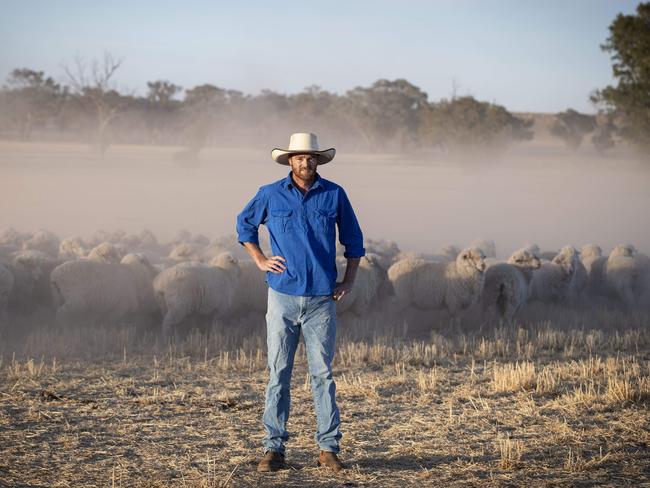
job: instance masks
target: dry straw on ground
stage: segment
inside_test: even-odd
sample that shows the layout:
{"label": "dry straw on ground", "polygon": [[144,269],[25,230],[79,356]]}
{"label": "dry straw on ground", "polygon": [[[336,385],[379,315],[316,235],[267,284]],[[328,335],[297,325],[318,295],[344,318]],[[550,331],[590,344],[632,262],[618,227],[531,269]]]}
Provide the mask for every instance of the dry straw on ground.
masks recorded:
{"label": "dry straw on ground", "polygon": [[299,348],[294,375],[288,451],[289,470],[274,474],[257,474],[254,467],[261,454],[261,419],[266,380],[264,336],[241,328],[206,335],[195,331],[169,345],[128,328],[57,331],[38,327],[26,336],[16,352],[3,347],[0,368],[0,484],[14,486],[438,486],[564,485],[639,486],[650,481],[650,382],[650,329],[645,327],[598,329],[568,329],[547,323],[489,330],[481,333],[432,333],[429,339],[413,340],[391,334],[392,326],[359,339],[364,323],[342,324],[335,365],[343,435],[341,456],[350,468],[340,477],[316,467],[315,421],[303,346]]}

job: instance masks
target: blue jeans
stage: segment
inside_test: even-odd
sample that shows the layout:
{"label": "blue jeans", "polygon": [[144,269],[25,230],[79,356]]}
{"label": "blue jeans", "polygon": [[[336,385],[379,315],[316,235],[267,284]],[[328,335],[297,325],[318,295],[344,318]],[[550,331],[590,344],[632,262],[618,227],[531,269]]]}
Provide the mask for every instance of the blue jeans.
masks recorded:
{"label": "blue jeans", "polygon": [[336,306],[331,296],[295,296],[281,293],[269,288],[268,295],[268,305],[266,317],[267,329],[268,367],[270,376],[266,392],[266,399],[263,421],[266,432],[263,443],[266,451],[285,452],[284,444],[289,438],[286,426],[290,409],[290,385],[295,353],[302,330],[308,363],[313,397],[317,420],[317,429],[315,439],[321,450],[339,452],[339,442],[341,435],[339,428],[340,421],[339,412],[335,399],[336,387],[333,379],[331,365],[335,350],[336,322]]}

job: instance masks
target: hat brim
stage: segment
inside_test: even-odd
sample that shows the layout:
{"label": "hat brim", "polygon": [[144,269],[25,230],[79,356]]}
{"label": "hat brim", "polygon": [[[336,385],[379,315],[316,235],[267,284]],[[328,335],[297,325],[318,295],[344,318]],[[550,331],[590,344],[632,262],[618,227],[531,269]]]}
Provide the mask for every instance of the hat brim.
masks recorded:
{"label": "hat brim", "polygon": [[284,165],[289,165],[288,159],[291,155],[298,154],[311,154],[316,156],[318,165],[326,164],[334,158],[336,151],[334,148],[320,151],[289,151],[277,148],[276,148],[271,151],[271,158],[278,163]]}

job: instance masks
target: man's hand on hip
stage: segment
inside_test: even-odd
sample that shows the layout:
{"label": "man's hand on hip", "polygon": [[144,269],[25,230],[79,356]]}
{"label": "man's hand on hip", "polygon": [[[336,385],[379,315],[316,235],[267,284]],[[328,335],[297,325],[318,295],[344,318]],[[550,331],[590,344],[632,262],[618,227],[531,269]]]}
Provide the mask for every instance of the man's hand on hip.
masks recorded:
{"label": "man's hand on hip", "polygon": [[282,263],[287,261],[281,256],[272,256],[268,258],[261,256],[256,262],[259,269],[263,271],[267,271],[278,274],[282,273],[286,268],[285,264]]}
{"label": "man's hand on hip", "polygon": [[340,300],[342,298],[352,290],[352,284],[344,281],[345,282],[338,283],[334,290],[332,294],[333,299],[336,301]]}

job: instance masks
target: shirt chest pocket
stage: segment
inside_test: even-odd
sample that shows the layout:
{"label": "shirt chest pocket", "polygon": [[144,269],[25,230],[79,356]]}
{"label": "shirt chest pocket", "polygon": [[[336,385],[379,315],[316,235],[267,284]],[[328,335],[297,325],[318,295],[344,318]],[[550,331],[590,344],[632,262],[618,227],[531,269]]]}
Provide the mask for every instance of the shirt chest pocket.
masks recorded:
{"label": "shirt chest pocket", "polygon": [[290,209],[276,209],[270,211],[270,222],[272,230],[275,230],[279,232],[286,232],[292,228],[292,215],[293,211]]}
{"label": "shirt chest pocket", "polygon": [[316,209],[316,220],[318,228],[322,231],[328,234],[335,232],[335,226],[336,222],[337,214],[335,210],[330,210]]}

